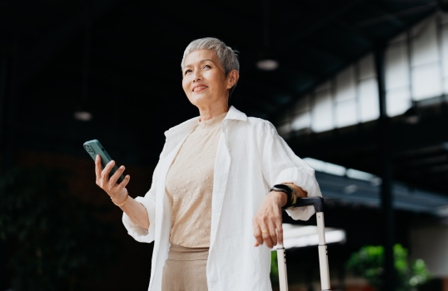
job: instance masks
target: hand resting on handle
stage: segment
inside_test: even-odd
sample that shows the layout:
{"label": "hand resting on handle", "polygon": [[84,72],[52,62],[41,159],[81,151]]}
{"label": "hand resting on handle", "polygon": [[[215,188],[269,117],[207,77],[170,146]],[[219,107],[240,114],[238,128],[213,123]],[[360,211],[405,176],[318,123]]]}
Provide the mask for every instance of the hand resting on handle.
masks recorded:
{"label": "hand resting on handle", "polygon": [[[256,240],[255,247],[259,246],[265,242],[267,247],[272,248],[278,244],[283,244],[282,215],[282,208],[287,202],[287,195],[282,192],[271,191],[268,195],[266,195],[253,219],[254,236]],[[293,183],[282,183],[293,187],[297,194],[298,198],[302,198],[307,197],[307,193]]]}

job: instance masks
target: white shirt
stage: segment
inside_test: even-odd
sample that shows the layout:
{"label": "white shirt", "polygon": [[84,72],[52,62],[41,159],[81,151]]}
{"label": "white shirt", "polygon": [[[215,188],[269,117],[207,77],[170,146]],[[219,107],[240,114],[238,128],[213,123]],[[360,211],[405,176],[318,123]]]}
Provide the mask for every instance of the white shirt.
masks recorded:
{"label": "white shirt", "polygon": [[[280,183],[293,183],[307,192],[309,197],[322,196],[313,169],[298,157],[294,153],[287,144],[278,134],[275,128],[269,121],[247,116],[232,105],[221,125],[221,133],[216,156],[213,182],[210,246],[206,270],[208,291],[245,291],[250,290],[271,291],[270,275],[271,251],[265,244],[256,247],[252,221],[262,201],[273,185]],[[165,132],[166,141],[153,174],[153,179],[151,187],[144,197],[135,197],[147,208],[150,225],[148,231],[132,222],[127,215],[123,212],[123,222],[128,232],[136,241],[149,243],[155,242],[153,250],[149,291],[161,291],[162,271],[170,249],[169,237],[171,229],[171,207],[165,192],[165,181],[168,170],[185,139],[195,127],[200,117],[198,116],[171,128]],[[287,210],[286,211],[293,219],[307,220],[315,213],[312,206]]]}

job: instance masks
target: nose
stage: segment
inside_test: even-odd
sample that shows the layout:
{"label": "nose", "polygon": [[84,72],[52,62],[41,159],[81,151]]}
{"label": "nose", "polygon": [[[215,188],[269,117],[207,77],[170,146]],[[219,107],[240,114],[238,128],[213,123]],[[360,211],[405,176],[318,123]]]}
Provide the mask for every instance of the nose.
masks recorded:
{"label": "nose", "polygon": [[196,82],[201,80],[202,78],[201,73],[196,71],[194,74],[195,74],[193,80],[193,82]]}

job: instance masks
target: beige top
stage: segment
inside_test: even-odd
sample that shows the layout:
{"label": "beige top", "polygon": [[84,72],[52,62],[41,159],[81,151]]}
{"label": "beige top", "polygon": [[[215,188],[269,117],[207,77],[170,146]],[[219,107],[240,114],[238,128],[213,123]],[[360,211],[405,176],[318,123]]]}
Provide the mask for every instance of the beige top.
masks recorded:
{"label": "beige top", "polygon": [[210,247],[211,207],[215,159],[220,135],[221,124],[227,113],[227,112],[208,120],[199,121],[196,127],[189,135],[184,142],[170,168],[166,177],[166,193],[170,202],[172,212],[171,223],[170,243],[195,248],[206,247]]}

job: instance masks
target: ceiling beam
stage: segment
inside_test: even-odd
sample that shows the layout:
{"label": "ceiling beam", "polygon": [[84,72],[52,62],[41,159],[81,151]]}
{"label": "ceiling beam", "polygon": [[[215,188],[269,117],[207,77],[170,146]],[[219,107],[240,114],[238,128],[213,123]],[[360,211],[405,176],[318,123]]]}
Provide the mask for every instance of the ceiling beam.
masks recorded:
{"label": "ceiling beam", "polygon": [[340,5],[337,9],[331,10],[331,12],[326,15],[318,15],[314,21],[310,21],[310,25],[308,25],[305,29],[301,26],[296,28],[289,27],[282,29],[288,31],[298,31],[292,37],[286,40],[281,39],[274,42],[275,43],[279,43],[277,48],[281,51],[296,43],[323,28],[329,23],[336,19],[337,19],[361,3],[365,2],[358,0],[347,1],[344,5]]}
{"label": "ceiling beam", "polygon": [[353,35],[364,40],[364,41],[369,42],[372,46],[375,42],[375,41],[374,37],[369,34],[361,29],[352,24],[349,24],[344,21],[340,19],[335,19],[334,24],[344,30],[344,32],[347,32]]}

